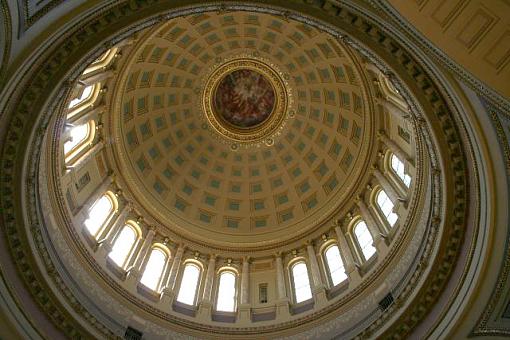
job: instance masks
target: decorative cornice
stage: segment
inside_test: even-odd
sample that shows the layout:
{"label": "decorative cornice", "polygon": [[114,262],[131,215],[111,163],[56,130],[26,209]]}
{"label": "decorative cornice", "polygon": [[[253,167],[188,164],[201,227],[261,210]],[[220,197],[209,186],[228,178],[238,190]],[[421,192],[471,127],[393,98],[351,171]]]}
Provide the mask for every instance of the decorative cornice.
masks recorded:
{"label": "decorative cornice", "polygon": [[471,89],[488,100],[491,104],[501,112],[506,112],[507,116],[510,112],[510,101],[478,79],[456,62],[449,58],[447,54],[433,44],[403,18],[387,1],[381,0],[368,0],[372,7],[390,18],[392,22],[399,26],[401,34],[408,36],[421,47],[421,49],[437,61],[448,68],[454,74],[467,83]]}
{"label": "decorative cornice", "polygon": [[[498,328],[497,326],[490,324],[491,319],[499,319],[502,315],[495,315],[498,304],[507,292],[508,287],[510,283],[510,233],[507,233],[507,238],[505,244],[506,253],[500,271],[496,285],[492,293],[489,301],[472,332],[473,336],[510,336],[510,330],[507,328]],[[510,178],[510,146],[509,139],[506,134],[500,118],[502,117],[510,122],[510,118],[506,113],[500,112],[500,110],[489,102],[482,100],[483,103],[495,127],[499,142],[503,150],[504,158],[506,162],[506,170],[508,178]]]}
{"label": "decorative cornice", "polygon": [[0,89],[2,88],[5,80],[4,78],[10,55],[12,39],[12,31],[11,16],[8,5],[6,0],[0,0],[0,4],[1,16],[3,19],[3,35],[5,35],[5,40],[3,48],[3,54],[0,60]]}

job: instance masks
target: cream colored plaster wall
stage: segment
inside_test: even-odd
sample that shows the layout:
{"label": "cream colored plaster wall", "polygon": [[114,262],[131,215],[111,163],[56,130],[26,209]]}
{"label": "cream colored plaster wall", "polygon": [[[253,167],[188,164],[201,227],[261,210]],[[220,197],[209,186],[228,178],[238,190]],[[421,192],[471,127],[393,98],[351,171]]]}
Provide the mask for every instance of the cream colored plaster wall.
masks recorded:
{"label": "cream colored plaster wall", "polygon": [[388,2],[420,32],[435,45],[468,71],[504,96],[510,97],[510,0],[492,0],[488,1],[478,0],[388,0]]}
{"label": "cream colored plaster wall", "polygon": [[[73,201],[71,205],[77,208],[85,204],[94,192],[101,184],[106,177],[107,173],[104,167],[104,162],[102,159],[102,152],[101,152],[77,168],[70,169],[62,179],[63,186],[69,190]],[[88,181],[83,177],[88,175]]]}
{"label": "cream colored plaster wall", "polygon": [[[255,271],[250,273],[250,302],[253,307],[262,309],[266,307],[273,306],[277,298],[276,287],[276,272],[273,270],[266,271]],[[259,285],[266,283],[267,285],[268,303],[259,303]]]}

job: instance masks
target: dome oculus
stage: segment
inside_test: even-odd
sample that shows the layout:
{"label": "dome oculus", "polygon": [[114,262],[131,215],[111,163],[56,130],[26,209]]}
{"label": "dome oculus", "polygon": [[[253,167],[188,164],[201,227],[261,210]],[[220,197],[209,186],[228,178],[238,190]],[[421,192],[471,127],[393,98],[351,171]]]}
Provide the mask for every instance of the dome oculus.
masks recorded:
{"label": "dome oculus", "polygon": [[227,60],[215,67],[213,72],[206,78],[202,103],[206,119],[215,132],[233,143],[248,144],[272,138],[280,131],[284,124],[290,102],[290,96],[286,85],[279,72],[272,66],[254,57],[244,57]]}
{"label": "dome oculus", "polygon": [[225,121],[239,128],[249,128],[261,124],[268,119],[274,109],[275,103],[275,92],[271,84],[265,76],[256,71],[249,69],[239,69],[228,74],[221,79],[215,92],[214,97],[214,109],[217,115]]}

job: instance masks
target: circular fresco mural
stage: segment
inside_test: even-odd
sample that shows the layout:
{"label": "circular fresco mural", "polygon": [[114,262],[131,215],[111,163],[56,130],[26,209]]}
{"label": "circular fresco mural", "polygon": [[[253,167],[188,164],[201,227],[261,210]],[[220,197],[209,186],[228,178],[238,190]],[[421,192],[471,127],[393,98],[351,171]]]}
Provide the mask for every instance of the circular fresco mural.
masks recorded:
{"label": "circular fresco mural", "polygon": [[219,83],[214,94],[214,108],[218,116],[227,122],[239,128],[249,128],[260,124],[267,120],[273,111],[275,104],[275,92],[271,84],[264,75],[250,69],[238,69],[224,76]]}

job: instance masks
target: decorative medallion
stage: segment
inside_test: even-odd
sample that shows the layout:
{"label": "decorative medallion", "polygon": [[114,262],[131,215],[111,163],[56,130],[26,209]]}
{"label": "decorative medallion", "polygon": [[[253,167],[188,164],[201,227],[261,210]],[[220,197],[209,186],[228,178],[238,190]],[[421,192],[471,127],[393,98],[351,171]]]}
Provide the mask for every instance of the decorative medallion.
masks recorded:
{"label": "decorative medallion", "polygon": [[248,144],[271,140],[279,131],[282,127],[286,117],[289,104],[289,94],[282,76],[273,66],[260,60],[248,57],[243,57],[227,61],[214,68],[206,80],[203,93],[202,104],[206,119],[215,132],[226,138],[233,144]]}
{"label": "decorative medallion", "polygon": [[251,128],[262,123],[268,119],[274,108],[275,102],[275,92],[271,84],[265,76],[256,71],[249,69],[239,69],[224,76],[219,83],[214,95],[214,110],[217,116],[221,118],[227,123],[239,128]]}

